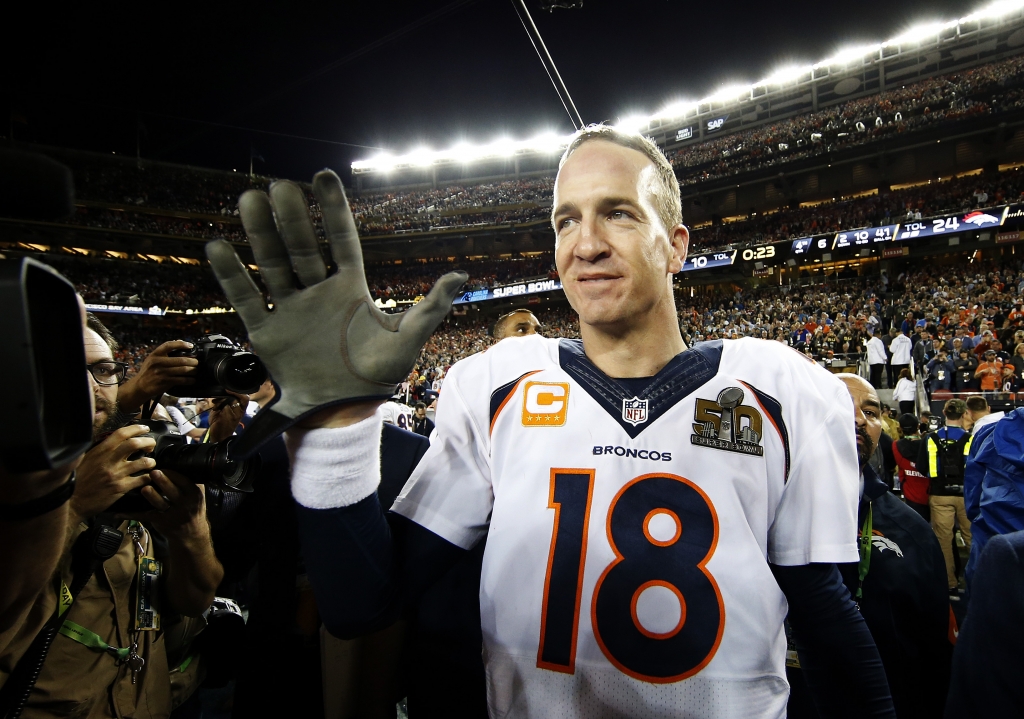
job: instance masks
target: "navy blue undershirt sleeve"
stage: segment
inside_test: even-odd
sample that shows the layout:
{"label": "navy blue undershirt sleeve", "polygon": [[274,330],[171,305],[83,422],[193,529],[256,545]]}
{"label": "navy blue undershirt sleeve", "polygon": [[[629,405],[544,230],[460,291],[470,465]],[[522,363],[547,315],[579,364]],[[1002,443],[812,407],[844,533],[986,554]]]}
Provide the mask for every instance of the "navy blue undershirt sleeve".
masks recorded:
{"label": "navy blue undershirt sleeve", "polygon": [[895,712],[883,666],[871,633],[851,598],[835,564],[810,564],[799,566],[770,566],[777,582],[787,598],[789,605],[789,618],[804,675],[820,717],[896,718]]}
{"label": "navy blue undershirt sleeve", "polygon": [[324,624],[332,635],[346,640],[389,627],[465,554],[464,550],[402,516],[387,511],[426,452],[430,442],[425,437],[385,424],[382,430],[381,457],[381,481],[376,493],[348,507],[325,510],[311,509],[295,504],[304,562]]}
{"label": "navy blue undershirt sleeve", "polygon": [[464,550],[400,515],[382,510],[377,494],[373,494],[351,506],[336,509],[320,510],[296,506],[304,562],[323,622],[331,634],[342,639],[349,639],[386,628],[400,618],[405,608],[412,605],[465,554]]}

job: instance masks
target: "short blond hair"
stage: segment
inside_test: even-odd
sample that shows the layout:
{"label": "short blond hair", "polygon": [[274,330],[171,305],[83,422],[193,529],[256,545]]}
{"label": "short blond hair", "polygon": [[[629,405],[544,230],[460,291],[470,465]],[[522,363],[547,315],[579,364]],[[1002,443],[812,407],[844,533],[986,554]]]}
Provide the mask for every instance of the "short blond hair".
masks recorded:
{"label": "short blond hair", "polygon": [[558,164],[559,172],[573,152],[587,142],[597,140],[605,141],[640,152],[655,165],[660,186],[655,191],[654,206],[667,232],[683,222],[679,184],[672,166],[656,143],[644,135],[633,132],[625,132],[614,127],[602,124],[593,124],[577,131],[572,137]]}

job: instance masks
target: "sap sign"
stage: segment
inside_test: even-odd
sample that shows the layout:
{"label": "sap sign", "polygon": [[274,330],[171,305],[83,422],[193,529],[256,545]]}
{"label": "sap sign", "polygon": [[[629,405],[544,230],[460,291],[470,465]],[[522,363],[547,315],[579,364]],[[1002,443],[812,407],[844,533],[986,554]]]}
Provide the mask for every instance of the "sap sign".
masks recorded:
{"label": "sap sign", "polygon": [[708,121],[706,126],[707,132],[713,132],[721,129],[728,118],[728,115],[721,117]]}

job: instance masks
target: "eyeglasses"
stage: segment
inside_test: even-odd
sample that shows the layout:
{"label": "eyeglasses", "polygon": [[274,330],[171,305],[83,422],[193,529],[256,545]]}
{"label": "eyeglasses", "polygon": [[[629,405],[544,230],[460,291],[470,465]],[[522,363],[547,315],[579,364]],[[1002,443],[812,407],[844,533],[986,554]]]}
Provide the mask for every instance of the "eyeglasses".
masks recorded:
{"label": "eyeglasses", "polygon": [[128,363],[109,360],[86,365],[86,367],[96,382],[100,385],[106,386],[119,385],[125,381],[128,367]]}

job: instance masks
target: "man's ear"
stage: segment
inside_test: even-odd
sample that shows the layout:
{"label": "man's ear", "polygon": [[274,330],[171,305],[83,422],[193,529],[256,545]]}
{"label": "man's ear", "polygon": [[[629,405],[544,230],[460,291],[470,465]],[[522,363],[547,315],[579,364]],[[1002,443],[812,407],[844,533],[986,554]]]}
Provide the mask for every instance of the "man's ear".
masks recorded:
{"label": "man's ear", "polygon": [[669,272],[673,274],[680,272],[684,265],[688,250],[689,234],[687,227],[681,223],[676,225],[670,230],[669,237],[672,253],[669,265]]}

